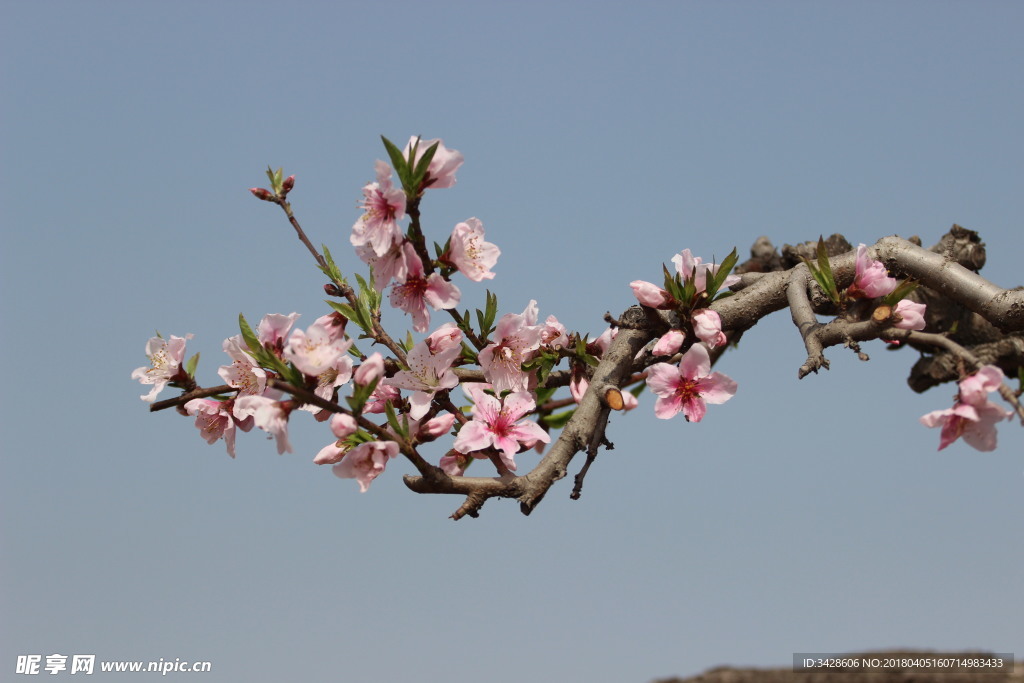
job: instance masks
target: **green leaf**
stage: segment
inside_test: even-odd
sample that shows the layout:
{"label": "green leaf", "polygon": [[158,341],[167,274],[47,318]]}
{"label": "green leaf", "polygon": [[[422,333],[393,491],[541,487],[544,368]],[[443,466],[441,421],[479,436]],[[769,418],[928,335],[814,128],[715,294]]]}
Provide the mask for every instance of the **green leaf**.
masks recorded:
{"label": "green leaf", "polygon": [[396,435],[397,434],[407,440],[409,436],[408,431],[408,423],[403,424],[398,421],[396,412],[395,411],[390,400],[385,402],[385,411],[388,423]]}
{"label": "green leaf", "polygon": [[358,326],[369,334],[370,328],[361,321],[359,313],[349,305],[329,300],[324,301],[334,310],[340,313],[350,321],[358,325]]}
{"label": "green leaf", "polygon": [[575,412],[577,408],[574,408],[555,414],[543,416],[540,419],[544,424],[553,429],[563,428]]}
{"label": "green leaf", "polygon": [[342,285],[346,285],[347,283],[340,270],[336,264],[327,246],[323,243],[322,247],[327,267],[326,269],[321,269],[327,277],[328,277],[333,281]]}
{"label": "green leaf", "polygon": [[282,190],[283,178],[283,168],[279,168],[276,172],[272,170],[269,164],[266,173],[270,183],[272,190],[275,194],[280,194]]}
{"label": "green leaf", "polygon": [[819,272],[824,283],[823,290],[833,303],[838,304],[840,299],[838,290],[831,267],[826,247],[822,236],[819,236],[819,241],[817,247],[817,253]]}
{"label": "green leaf", "polygon": [[396,174],[407,193],[409,192],[410,169],[407,162],[400,149],[395,146],[392,142],[382,135],[381,138],[388,154]]}
{"label": "green leaf", "polygon": [[[421,187],[429,169],[429,165],[435,154],[440,143],[440,140],[429,147],[423,154],[421,158],[417,161],[416,166],[411,175],[411,183],[413,188],[417,190]],[[410,152],[410,160],[415,158],[416,150]]]}
{"label": "green leaf", "polygon": [[262,354],[265,350],[258,338],[245,318],[243,314],[239,313],[239,325],[242,337],[249,349],[256,358],[260,359],[258,354]]}
{"label": "green leaf", "polygon": [[735,266],[738,261],[737,250],[734,248],[718,267],[717,272],[712,275],[709,273],[709,281],[706,281],[706,290],[709,301],[715,301],[718,297],[719,291]]}
{"label": "green leaf", "polygon": [[470,347],[465,341],[462,341],[462,356],[467,359],[470,363],[474,364],[478,364],[478,356],[475,350]]}
{"label": "green leaf", "polygon": [[195,377],[195,373],[198,363],[200,357],[200,353],[198,352],[190,358],[186,365],[185,370],[188,375],[193,378]]}
{"label": "green leaf", "polygon": [[840,304],[841,298],[836,285],[829,261],[827,251],[822,237],[820,235],[817,247],[817,265],[816,265],[803,256],[802,259],[812,276],[826,296],[836,305]]}
{"label": "green leaf", "polygon": [[919,283],[913,281],[908,279],[900,283],[893,292],[883,297],[882,302],[887,305],[893,306],[918,288]]}
{"label": "green leaf", "polygon": [[541,406],[550,400],[556,392],[558,388],[556,387],[543,387],[536,390],[536,400],[535,402],[537,406]]}

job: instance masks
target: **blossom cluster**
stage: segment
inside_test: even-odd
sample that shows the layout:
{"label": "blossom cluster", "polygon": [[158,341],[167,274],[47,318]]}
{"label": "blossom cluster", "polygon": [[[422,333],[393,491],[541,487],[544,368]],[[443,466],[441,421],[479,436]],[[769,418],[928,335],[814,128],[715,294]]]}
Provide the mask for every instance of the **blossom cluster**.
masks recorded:
{"label": "blossom cluster", "polygon": [[[666,268],[665,289],[647,281],[635,280],[629,284],[639,303],[653,309],[676,311],[682,321],[659,337],[651,349],[651,355],[659,357],[674,356],[686,345],[688,349],[681,357],[677,366],[663,362],[654,363],[648,370],[647,386],[658,396],[655,406],[655,415],[662,419],[669,419],[682,412],[687,421],[698,422],[705,417],[707,403],[720,404],[732,399],[737,389],[737,383],[722,373],[710,371],[712,363],[708,350],[727,344],[728,340],[723,330],[720,314],[707,306],[713,302],[719,289],[730,287],[739,281],[739,277],[729,273],[736,259],[732,256],[724,264],[704,263],[701,257],[694,257],[688,248],[671,258],[676,270],[674,277]],[[687,344],[689,333],[696,337]]]}
{"label": "blossom cluster", "polygon": [[990,392],[998,391],[1004,380],[1002,369],[992,365],[985,365],[976,372],[960,380],[958,384],[959,390],[954,406],[949,409],[933,411],[921,417],[919,422],[928,427],[941,427],[939,450],[943,449],[961,437],[971,446],[980,451],[994,451],[997,444],[996,424],[1014,414],[988,399]]}
{"label": "blossom cluster", "polygon": [[[464,157],[439,141],[412,137],[403,150],[383,139],[391,162],[376,161],[375,180],[362,187],[361,214],[352,227],[348,240],[371,274],[355,289],[348,284],[325,246],[323,256],[312,249],[322,272],[332,280],[324,290],[344,301],[327,301],[333,310],[304,328],[297,327],[298,313],[264,315],[254,330],[240,315],[240,333],[222,341],[227,361],[217,369],[224,386],[202,389],[194,380],[198,355],[185,361],[185,344],[193,335],[150,338],[145,351],[151,365],[134,370],[131,377],[152,388],[140,398],[152,404],[168,385],[184,391],[172,404],[193,418],[201,437],[210,444],[223,440],[229,455],[235,458],[237,433],[258,428],[275,441],[278,454],[293,452],[288,428],[293,415],[307,413],[329,426],[333,438],[312,458],[317,465],[330,465],[335,476],[355,479],[363,493],[400,453],[422,468],[418,446],[450,434],[455,440],[436,466],[449,476],[462,476],[474,460],[490,460],[501,477],[514,476],[518,456],[551,443],[551,430],[563,426],[588,391],[595,367],[612,346],[618,328],[611,326],[593,340],[570,331],[552,314],[542,320],[536,299],[519,312],[498,316],[497,299],[490,292],[475,321],[456,310],[463,296],[453,278],[457,274],[476,284],[492,278],[501,250],[486,240],[483,223],[475,216],[457,223],[432,258],[418,216],[424,193],[454,186]],[[737,382],[712,369],[713,359],[730,340],[714,305],[740,279],[731,272],[736,262],[735,250],[721,263],[706,263],[686,249],[673,257],[674,273],[665,268],[664,287],[638,279],[629,284],[640,305],[663,312],[666,328],[637,355],[620,407],[631,410],[645,385],[655,394],[654,415],[665,420],[682,413],[687,422],[701,422],[709,404],[723,404],[736,394]],[[986,397],[1002,380],[990,365],[962,381],[956,406],[921,418],[927,426],[942,426],[941,449],[962,435],[969,444],[987,451],[995,446],[995,423],[1006,415]],[[844,301],[894,298],[900,284],[859,245],[854,282],[843,295]],[[391,306],[409,316],[413,332],[424,335],[421,340],[391,338],[380,325],[385,289]],[[287,197],[295,185],[295,177],[267,170],[272,189],[251,188],[255,197],[281,205],[297,228]],[[892,308],[891,321],[896,328],[919,330],[924,328],[924,305],[901,300]],[[431,312],[445,311],[452,321],[432,325]],[[356,344],[365,339],[385,351],[362,352]],[[569,399],[555,399],[557,389],[568,388]]]}
{"label": "blossom cluster", "polygon": [[[608,348],[616,330],[609,328],[593,342],[570,333],[553,314],[542,320],[535,299],[521,312],[497,316],[497,300],[488,292],[486,311],[477,311],[477,329],[455,310],[462,296],[452,277],[457,273],[477,283],[492,279],[501,249],[486,240],[483,223],[474,216],[456,224],[435,258],[430,258],[417,216],[423,193],[454,186],[464,157],[438,140],[425,141],[413,137],[401,152],[385,140],[392,164],[376,161],[375,180],[362,188],[361,212],[348,237],[359,258],[370,267],[369,284],[360,278],[360,292],[350,289],[331,259],[320,268],[333,279],[326,291],[349,299],[305,328],[297,327],[298,313],[265,315],[254,330],[241,318],[242,333],[224,340],[222,347],[229,360],[217,370],[225,386],[183,402],[179,408],[193,418],[202,438],[211,444],[223,438],[229,455],[235,458],[237,432],[258,428],[274,440],[279,454],[292,452],[288,426],[293,415],[304,411],[329,424],[334,439],[314,456],[315,464],[330,465],[337,476],[356,479],[363,492],[398,454],[417,455],[417,446],[452,432],[455,444],[437,465],[451,476],[462,475],[472,459],[490,459],[502,474],[516,472],[516,455],[551,443],[550,425],[564,423],[564,415],[552,416],[554,389],[542,385],[558,363],[569,363],[569,394],[577,404],[587,390],[591,368]],[[152,403],[168,384],[189,393],[197,389],[194,363],[185,364],[185,338],[173,336],[168,340],[155,336],[145,348],[152,365],[135,370],[131,377],[154,387],[143,399]],[[420,342],[397,343],[373,323],[380,318],[385,289],[391,306],[409,315],[413,331],[426,334]],[[296,181],[268,171],[272,189],[251,189],[257,198],[282,204]],[[392,355],[360,352],[348,328],[354,321],[363,337],[390,348]],[[431,311],[449,311],[454,321],[431,327]],[[625,409],[637,406],[635,394],[624,394]],[[459,373],[475,365],[480,369],[462,382]],[[464,401],[453,391],[461,385]]]}

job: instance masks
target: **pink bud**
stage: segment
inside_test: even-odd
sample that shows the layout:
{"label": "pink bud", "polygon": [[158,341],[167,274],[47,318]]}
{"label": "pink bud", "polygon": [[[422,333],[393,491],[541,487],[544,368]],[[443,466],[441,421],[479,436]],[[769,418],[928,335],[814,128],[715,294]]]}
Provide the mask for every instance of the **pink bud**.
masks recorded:
{"label": "pink bud", "polygon": [[330,423],[331,430],[338,439],[344,439],[357,431],[358,427],[355,419],[349,414],[339,413],[332,416]]}
{"label": "pink bud", "polygon": [[658,287],[652,283],[644,281],[637,280],[629,283],[637,299],[642,305],[659,309],[671,309],[675,307],[675,301],[667,291]]}
{"label": "pink bud", "polygon": [[911,330],[924,330],[926,323],[924,316],[927,305],[905,300],[900,300],[894,309],[897,319],[893,326],[897,328]]}
{"label": "pink bud", "polygon": [[672,329],[660,338],[651,351],[654,356],[671,356],[679,351],[685,338],[684,332],[676,329]]}
{"label": "pink bud", "polygon": [[249,190],[253,195],[259,199],[266,201],[274,201],[274,196],[269,190],[262,188],[250,188]]}
{"label": "pink bud", "polygon": [[286,195],[294,188],[295,180],[295,176],[291,175],[285,179],[282,184],[281,193],[282,195]]}
{"label": "pink bud", "polygon": [[716,311],[709,309],[703,309],[694,312],[691,319],[696,336],[704,342],[711,348],[725,344],[727,339],[721,328],[721,320],[719,315]]}
{"label": "pink bud", "polygon": [[450,413],[446,413],[437,416],[420,425],[417,435],[418,440],[422,442],[430,441],[445,434],[451,429],[455,419],[455,415]]}
{"label": "pink bud", "polygon": [[384,367],[383,358],[379,352],[375,352],[364,361],[355,371],[354,380],[357,384],[365,386],[382,377],[384,373]]}

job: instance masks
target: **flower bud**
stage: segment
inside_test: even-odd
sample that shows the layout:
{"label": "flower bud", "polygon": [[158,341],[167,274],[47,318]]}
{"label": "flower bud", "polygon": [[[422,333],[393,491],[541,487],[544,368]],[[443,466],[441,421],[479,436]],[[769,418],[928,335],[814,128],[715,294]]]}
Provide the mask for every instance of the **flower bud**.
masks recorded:
{"label": "flower bud", "polygon": [[256,197],[261,200],[268,201],[274,201],[274,196],[269,190],[262,188],[255,188],[255,187],[248,190]]}
{"label": "flower bud", "polygon": [[291,175],[282,181],[281,192],[282,196],[286,195],[294,188],[295,180],[295,176]]}
{"label": "flower bud", "polygon": [[384,372],[384,367],[383,358],[379,352],[376,352],[370,356],[355,370],[354,377],[355,384],[363,385],[367,385],[383,376]]}

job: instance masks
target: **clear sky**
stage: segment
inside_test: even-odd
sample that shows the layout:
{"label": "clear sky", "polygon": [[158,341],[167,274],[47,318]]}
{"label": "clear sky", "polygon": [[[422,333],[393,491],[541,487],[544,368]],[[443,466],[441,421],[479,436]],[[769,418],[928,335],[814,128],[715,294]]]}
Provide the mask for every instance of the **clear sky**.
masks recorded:
{"label": "clear sky", "polygon": [[[938,434],[917,424],[919,415],[951,405],[952,386],[915,396],[904,383],[915,352],[889,353],[873,342],[867,364],[831,348],[832,371],[796,380],[805,354],[786,313],[761,322],[717,367],[740,383],[737,396],[698,424],[654,419],[651,397],[609,427],[616,449],[598,457],[580,501],[569,501],[570,481],[560,481],[530,518],[509,501],[488,501],[479,520],[449,521],[458,499],[412,495],[400,481],[413,468],[397,460],[366,494],[310,461],[332,438],[325,426],[301,419],[291,427],[296,453],[280,457],[259,432],[241,436],[235,461],[175,413],[149,414],[131,375],[151,334],[194,334],[201,383],[213,384],[238,315],[301,312],[304,325],[325,312],[320,276],[278,210],[249,196],[268,164],[298,176],[292,204],[314,242],[329,244],[347,274],[363,269],[347,245],[361,190],[384,152],[378,138],[439,137],[466,156],[455,188],[430,193],[422,206],[427,235],[442,242],[456,222],[476,215],[503,252],[492,282],[503,312],[520,312],[532,298],[572,329],[600,333],[602,315],[631,305],[630,280],[658,280],[661,265],[685,247],[710,260],[767,235],[780,246],[840,231],[855,244],[895,233],[932,243],[955,222],[978,231],[990,247],[986,275],[1003,286],[1020,286],[1024,212],[1024,5],[1011,2],[178,2],[4,1],[0,37],[2,356],[5,360],[0,471],[0,678],[9,679],[18,654],[95,654],[98,660],[208,660],[211,681],[535,681],[643,682],[720,665],[788,665],[792,653],[911,647],[1024,651],[1023,430],[1007,422],[995,453],[979,453],[960,443],[937,453]],[[477,306],[485,289],[461,282],[466,303]],[[389,330],[405,330],[405,319],[388,313]]]}

